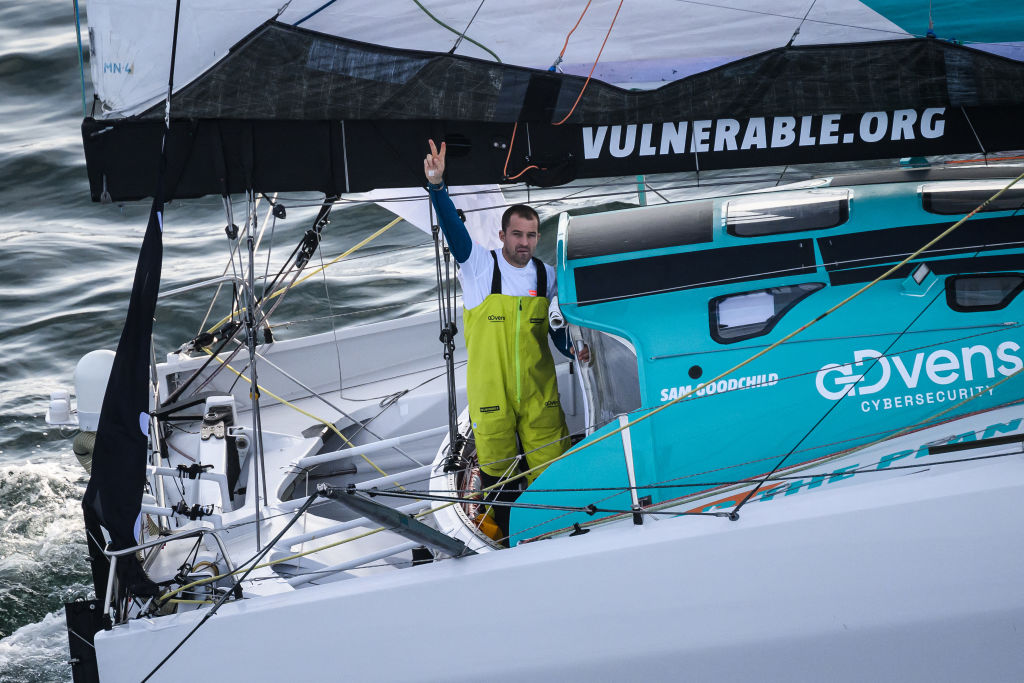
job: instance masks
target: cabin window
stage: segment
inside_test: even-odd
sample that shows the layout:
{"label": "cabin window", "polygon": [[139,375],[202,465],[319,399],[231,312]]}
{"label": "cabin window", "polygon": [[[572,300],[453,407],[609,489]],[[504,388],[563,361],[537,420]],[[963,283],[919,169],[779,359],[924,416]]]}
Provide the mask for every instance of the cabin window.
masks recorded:
{"label": "cabin window", "polygon": [[847,222],[849,215],[850,191],[845,189],[823,189],[810,191],[769,193],[731,199],[726,203],[724,211],[726,227],[729,234],[741,237],[756,237],[794,232],[832,228]]}
{"label": "cabin window", "polygon": [[623,414],[639,409],[641,405],[637,355],[634,346],[626,339],[613,334],[573,325],[569,329],[577,353],[585,343],[589,349],[591,361],[587,364],[579,364],[587,405],[588,430],[593,430]]}
{"label": "cabin window", "polygon": [[771,288],[718,297],[709,301],[711,338],[720,343],[731,343],[766,334],[771,331],[781,318],[801,300],[824,287],[823,283],[807,283],[796,285]]}
{"label": "cabin window", "polygon": [[947,280],[946,289],[948,304],[953,310],[963,312],[990,311],[1005,308],[1024,287],[1024,274],[1014,273],[1003,273],[952,277]]}
{"label": "cabin window", "polygon": [[[982,182],[952,182],[927,184],[921,187],[922,204],[925,211],[936,214],[947,215],[961,215],[971,212],[1006,186],[1007,181],[986,181]],[[1014,186],[1007,190],[984,208],[981,212],[1016,211],[1024,208],[1024,187]]]}

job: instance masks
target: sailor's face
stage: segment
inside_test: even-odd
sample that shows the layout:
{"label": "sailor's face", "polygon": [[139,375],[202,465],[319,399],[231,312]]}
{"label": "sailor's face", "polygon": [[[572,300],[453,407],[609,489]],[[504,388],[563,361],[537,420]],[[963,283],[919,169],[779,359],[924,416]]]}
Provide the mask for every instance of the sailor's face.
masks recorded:
{"label": "sailor's face", "polygon": [[539,226],[537,220],[516,215],[512,215],[507,229],[499,232],[499,237],[503,243],[503,254],[508,262],[518,267],[525,267],[532,259],[539,237]]}

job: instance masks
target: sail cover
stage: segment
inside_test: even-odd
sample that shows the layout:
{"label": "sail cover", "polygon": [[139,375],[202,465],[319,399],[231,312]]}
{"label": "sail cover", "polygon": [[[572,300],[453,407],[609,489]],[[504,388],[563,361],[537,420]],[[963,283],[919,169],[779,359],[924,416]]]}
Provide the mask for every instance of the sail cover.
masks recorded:
{"label": "sail cover", "polygon": [[[559,184],[572,178],[1024,148],[1020,126],[1006,125],[1024,112],[1024,53],[1012,34],[1023,26],[1017,6],[996,13],[973,2],[976,16],[992,16],[970,47],[932,37],[917,37],[886,16],[927,29],[928,17],[906,12],[900,3],[785,2],[730,8],[720,4],[658,1],[641,3],[593,2],[591,7],[546,3],[414,3],[383,1],[370,8],[349,3],[289,4],[280,16],[252,27],[275,10],[257,5],[217,8],[221,20],[210,22],[207,8],[182,8],[194,34],[190,81],[174,93],[166,189],[168,198],[246,190],[349,192],[419,184],[423,141],[429,136],[449,141],[449,182],[471,184],[524,180],[535,185]],[[140,198],[152,192],[148,162],[133,153],[161,131],[154,89],[143,86],[144,72],[160,62],[159,48],[138,46],[129,60],[115,29],[134,18],[148,25],[160,20],[160,10],[142,19],[136,4],[100,1],[89,4],[95,88],[110,117],[85,120],[83,131],[94,199],[106,188],[114,200]]]}

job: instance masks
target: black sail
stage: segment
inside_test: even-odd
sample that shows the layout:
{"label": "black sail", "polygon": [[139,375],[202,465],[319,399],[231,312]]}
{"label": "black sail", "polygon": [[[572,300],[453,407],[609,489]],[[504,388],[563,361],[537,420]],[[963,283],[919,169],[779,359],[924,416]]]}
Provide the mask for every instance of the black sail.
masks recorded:
{"label": "black sail", "polygon": [[[82,503],[85,518],[97,598],[103,601],[109,564],[100,551],[103,542],[97,524],[108,531],[113,551],[137,545],[135,526],[139,518],[146,473],[150,400],[150,351],[153,323],[161,276],[162,254],[163,193],[158,190],[151,207],[147,228],[140,252],[127,313],[103,401],[97,431],[91,475]],[[122,585],[135,595],[155,595],[158,589],[146,576],[134,554],[130,554],[118,560],[118,576]]]}

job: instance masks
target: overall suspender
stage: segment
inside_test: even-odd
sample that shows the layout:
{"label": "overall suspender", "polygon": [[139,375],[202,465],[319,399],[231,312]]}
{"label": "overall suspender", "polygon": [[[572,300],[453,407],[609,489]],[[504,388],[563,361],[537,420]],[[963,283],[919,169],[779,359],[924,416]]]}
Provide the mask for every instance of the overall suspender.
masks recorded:
{"label": "overall suspender", "polygon": [[[546,269],[543,263],[540,259],[533,257],[532,261],[535,267],[537,282],[537,296],[547,296],[547,280]],[[490,253],[493,261],[493,268],[491,288],[491,294],[501,294],[501,273],[498,264],[496,251],[492,250]]]}

